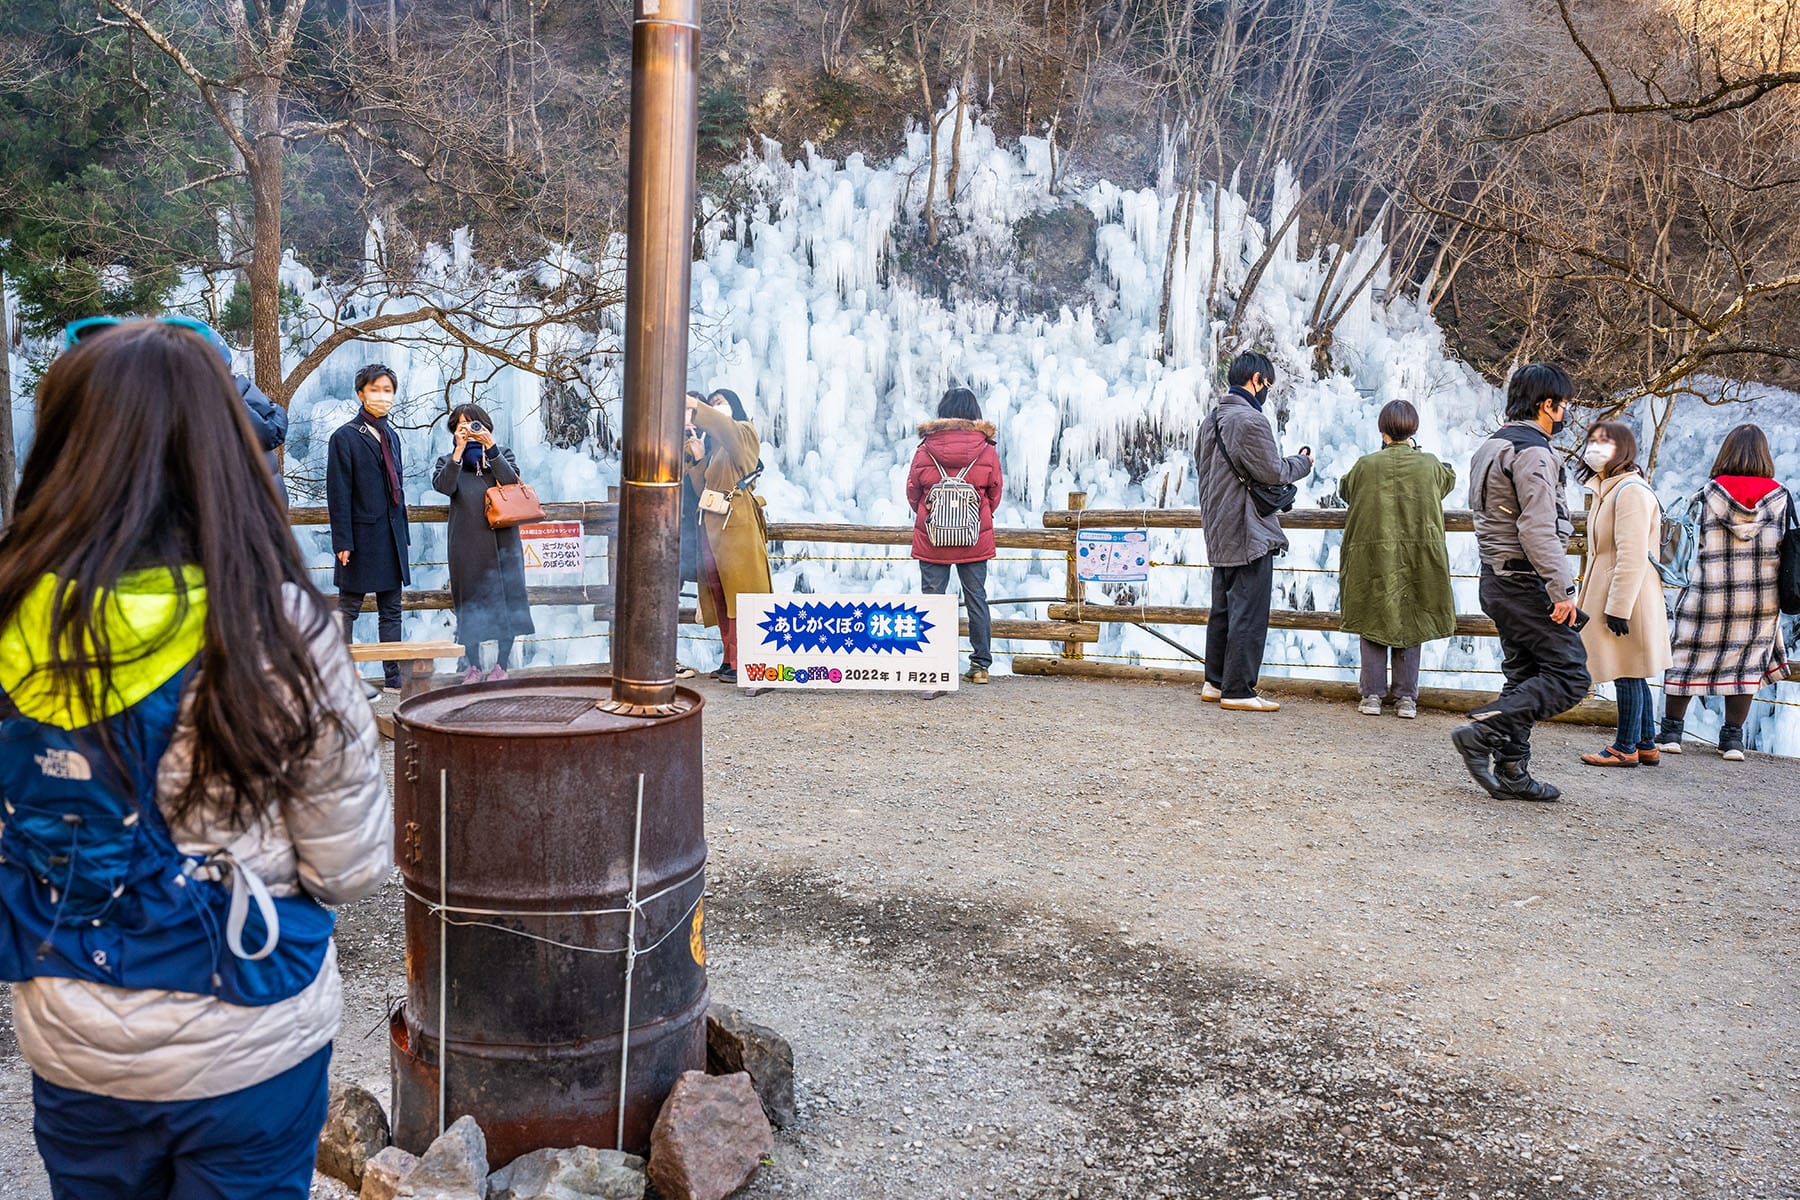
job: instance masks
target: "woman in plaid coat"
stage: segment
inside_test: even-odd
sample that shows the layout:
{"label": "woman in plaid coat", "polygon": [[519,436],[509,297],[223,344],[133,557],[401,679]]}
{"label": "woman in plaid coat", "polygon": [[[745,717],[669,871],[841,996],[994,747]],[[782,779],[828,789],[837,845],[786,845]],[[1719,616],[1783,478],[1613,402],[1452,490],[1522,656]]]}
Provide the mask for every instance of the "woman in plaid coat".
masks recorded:
{"label": "woman in plaid coat", "polygon": [[1724,759],[1743,760],[1744,728],[1756,690],[1787,674],[1777,587],[1781,540],[1795,501],[1774,478],[1774,463],[1767,439],[1757,425],[1743,424],[1729,432],[1711,469],[1711,480],[1704,489],[1694,576],[1677,600],[1673,624],[1673,663],[1665,677],[1665,714],[1657,739],[1661,753],[1680,753],[1684,718],[1692,696],[1725,696],[1725,716],[1717,744]]}

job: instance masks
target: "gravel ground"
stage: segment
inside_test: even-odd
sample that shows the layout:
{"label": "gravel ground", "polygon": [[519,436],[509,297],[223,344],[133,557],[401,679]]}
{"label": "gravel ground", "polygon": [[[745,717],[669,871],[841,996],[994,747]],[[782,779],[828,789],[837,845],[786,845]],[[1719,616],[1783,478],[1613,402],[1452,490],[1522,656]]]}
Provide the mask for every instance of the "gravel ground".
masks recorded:
{"label": "gravel ground", "polygon": [[[785,1033],[794,1044],[801,1116],[747,1194],[754,1197],[1415,1198],[1800,1198],[1796,884],[1800,882],[1800,767],[1766,756],[1726,765],[1702,745],[1654,770],[1598,771],[1574,762],[1602,733],[1563,726],[1539,731],[1537,769],[1570,794],[1555,807],[1492,802],[1469,784],[1447,746],[1451,717],[1364,719],[1348,707],[1293,700],[1275,717],[1223,713],[1176,686],[1008,678],[936,700],[873,694],[741,696],[706,682],[711,876],[707,925],[713,994]],[[334,1070],[386,1095],[386,1002],[403,989],[396,887],[344,912],[340,940],[350,1000]],[[47,1195],[29,1140],[29,1079],[6,1030],[0,1033],[0,1197]]]}

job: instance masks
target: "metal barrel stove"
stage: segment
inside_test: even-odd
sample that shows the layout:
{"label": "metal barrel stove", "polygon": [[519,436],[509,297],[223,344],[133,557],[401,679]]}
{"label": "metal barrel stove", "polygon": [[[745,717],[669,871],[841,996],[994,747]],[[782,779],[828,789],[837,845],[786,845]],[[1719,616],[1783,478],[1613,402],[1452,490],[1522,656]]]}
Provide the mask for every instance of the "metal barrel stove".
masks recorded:
{"label": "metal barrel stove", "polygon": [[446,1124],[467,1113],[481,1122],[495,1166],[536,1148],[587,1145],[645,1153],[658,1109],[681,1072],[705,1066],[704,842],[700,696],[682,688],[672,715],[648,719],[603,711],[613,681],[585,676],[456,687],[408,700],[396,710],[396,854],[405,884],[406,1001],[390,1020],[395,1143],[420,1154]]}

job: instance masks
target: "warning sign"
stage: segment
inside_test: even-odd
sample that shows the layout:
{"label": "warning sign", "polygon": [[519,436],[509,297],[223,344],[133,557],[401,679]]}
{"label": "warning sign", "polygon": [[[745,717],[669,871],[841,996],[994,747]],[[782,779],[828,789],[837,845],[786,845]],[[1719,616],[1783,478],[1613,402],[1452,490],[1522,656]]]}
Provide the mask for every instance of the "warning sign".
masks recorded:
{"label": "warning sign", "polygon": [[530,583],[541,586],[581,586],[584,582],[585,552],[582,523],[577,520],[527,524],[519,527],[525,567]]}

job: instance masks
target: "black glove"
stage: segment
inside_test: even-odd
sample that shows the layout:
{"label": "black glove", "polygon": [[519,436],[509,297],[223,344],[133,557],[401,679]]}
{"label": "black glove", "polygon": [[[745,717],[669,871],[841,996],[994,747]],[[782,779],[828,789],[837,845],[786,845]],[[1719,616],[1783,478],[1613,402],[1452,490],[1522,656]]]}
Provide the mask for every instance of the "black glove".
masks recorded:
{"label": "black glove", "polygon": [[1613,635],[1622,637],[1629,635],[1630,629],[1628,618],[1606,615],[1606,626]]}

